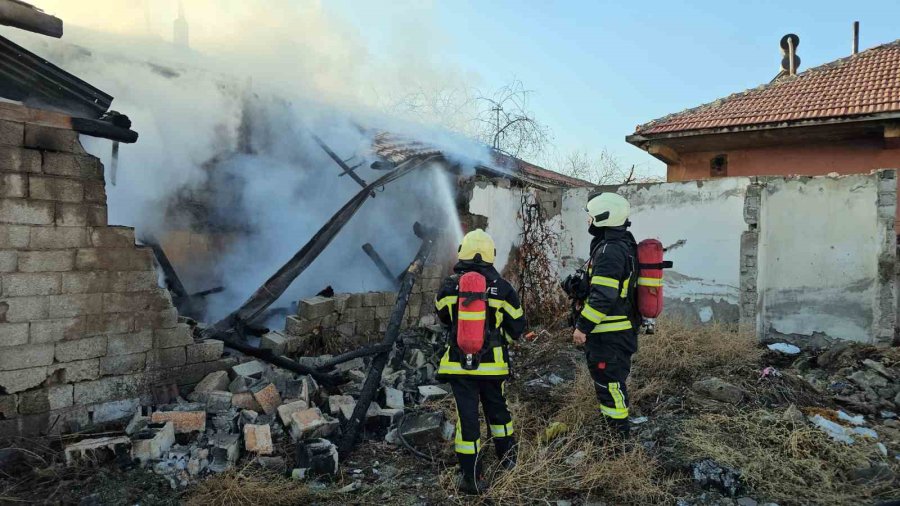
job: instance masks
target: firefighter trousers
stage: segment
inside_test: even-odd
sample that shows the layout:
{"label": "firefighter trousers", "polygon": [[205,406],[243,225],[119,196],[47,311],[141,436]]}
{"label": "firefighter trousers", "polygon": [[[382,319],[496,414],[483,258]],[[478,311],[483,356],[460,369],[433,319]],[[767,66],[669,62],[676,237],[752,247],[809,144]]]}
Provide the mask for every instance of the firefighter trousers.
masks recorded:
{"label": "firefighter trousers", "polygon": [[514,447],[515,443],[512,417],[507,407],[504,395],[504,379],[453,378],[449,381],[455,398],[457,409],[457,422],[455,434],[455,450],[459,460],[461,473],[465,476],[477,479],[480,478],[480,460],[478,456],[481,449],[481,432],[479,420],[479,402],[483,407],[489,431],[494,441],[495,448],[498,458],[505,467],[512,467],[515,458]]}
{"label": "firefighter trousers", "polygon": [[598,409],[610,426],[622,435],[628,435],[629,429],[629,407],[626,381],[631,371],[631,357],[632,353],[618,342],[616,333],[590,334],[584,347],[589,372],[593,381],[597,397],[599,402]]}

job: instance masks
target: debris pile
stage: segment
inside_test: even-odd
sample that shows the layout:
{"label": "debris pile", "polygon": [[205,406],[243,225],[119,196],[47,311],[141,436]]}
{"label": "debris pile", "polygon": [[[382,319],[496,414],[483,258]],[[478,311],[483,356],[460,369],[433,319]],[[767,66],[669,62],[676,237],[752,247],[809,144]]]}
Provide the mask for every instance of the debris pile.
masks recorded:
{"label": "debris pile", "polygon": [[[124,436],[82,440],[66,447],[66,457],[74,463],[102,453],[111,458],[125,456],[167,479],[173,489],[185,487],[200,477],[230,470],[242,459],[253,462],[266,469],[276,470],[299,480],[335,476],[339,470],[338,442],[343,435],[342,425],[352,418],[372,358],[355,358],[333,366],[339,385],[325,387],[309,375],[300,375],[257,360],[243,362],[226,371],[213,372],[204,377],[185,398],[178,396],[176,402],[138,409],[128,424]],[[404,331],[382,374],[380,386],[366,414],[363,430],[368,437],[399,444],[424,444],[448,438],[443,413],[429,411],[417,405],[449,396],[449,386],[435,384],[436,365],[443,350],[443,339],[440,327]],[[317,357],[299,357],[299,363],[319,370],[334,358],[330,354]]]}

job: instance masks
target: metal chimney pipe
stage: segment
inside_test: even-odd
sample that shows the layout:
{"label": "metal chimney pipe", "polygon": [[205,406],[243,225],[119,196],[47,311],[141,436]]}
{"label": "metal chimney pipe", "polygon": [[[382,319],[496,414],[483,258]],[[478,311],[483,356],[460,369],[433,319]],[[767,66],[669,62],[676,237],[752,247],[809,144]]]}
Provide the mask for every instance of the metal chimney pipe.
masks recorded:
{"label": "metal chimney pipe", "polygon": [[859,21],[854,21],[853,26],[852,54],[855,55],[858,53],[859,41]]}
{"label": "metal chimney pipe", "polygon": [[789,59],[789,75],[796,75],[795,59],[795,48],[793,43],[793,39],[788,38],[788,43],[789,49],[788,53]]}

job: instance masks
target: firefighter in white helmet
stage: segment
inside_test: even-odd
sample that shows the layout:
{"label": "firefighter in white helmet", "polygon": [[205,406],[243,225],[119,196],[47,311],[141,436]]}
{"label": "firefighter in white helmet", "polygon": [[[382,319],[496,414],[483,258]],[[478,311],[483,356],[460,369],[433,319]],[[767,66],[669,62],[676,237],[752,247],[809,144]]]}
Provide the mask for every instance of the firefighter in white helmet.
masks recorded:
{"label": "firefighter in white helmet", "polygon": [[[437,371],[437,377],[450,383],[456,402],[458,418],[455,433],[455,448],[460,468],[459,489],[465,493],[478,494],[487,487],[482,477],[480,452],[482,445],[479,417],[479,403],[483,407],[489,430],[499,461],[504,468],[510,469],[515,465],[516,457],[513,421],[504,397],[504,383],[509,374],[509,356],[507,345],[521,336],[526,327],[526,322],[518,295],[510,283],[503,279],[493,266],[496,252],[492,238],[480,228],[466,234],[458,250],[458,262],[454,268],[454,274],[445,279],[436,296],[435,303],[438,316],[443,325],[449,329],[447,347]],[[467,329],[474,322],[478,335],[463,335],[459,328]]]}
{"label": "firefighter in white helmet", "polygon": [[588,295],[576,320],[573,340],[576,345],[584,345],[588,368],[595,386],[600,412],[615,432],[624,437],[629,433],[629,414],[626,381],[631,369],[631,357],[637,350],[637,333],[640,324],[635,295],[638,274],[637,263],[637,244],[632,234],[628,231],[630,206],[625,198],[613,192],[601,192],[590,195],[586,208],[590,221],[589,232],[593,236],[585,285],[589,285]]}

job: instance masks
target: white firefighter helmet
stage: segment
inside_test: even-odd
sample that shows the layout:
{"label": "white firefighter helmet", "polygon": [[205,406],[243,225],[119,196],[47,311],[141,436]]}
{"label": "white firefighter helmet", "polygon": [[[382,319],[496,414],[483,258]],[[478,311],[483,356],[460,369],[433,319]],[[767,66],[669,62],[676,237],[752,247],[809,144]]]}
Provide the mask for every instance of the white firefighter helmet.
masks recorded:
{"label": "white firefighter helmet", "polygon": [[624,225],[628,219],[630,211],[630,206],[627,200],[622,196],[612,192],[603,192],[590,197],[585,209],[591,217],[592,223],[595,227],[615,227]]}

